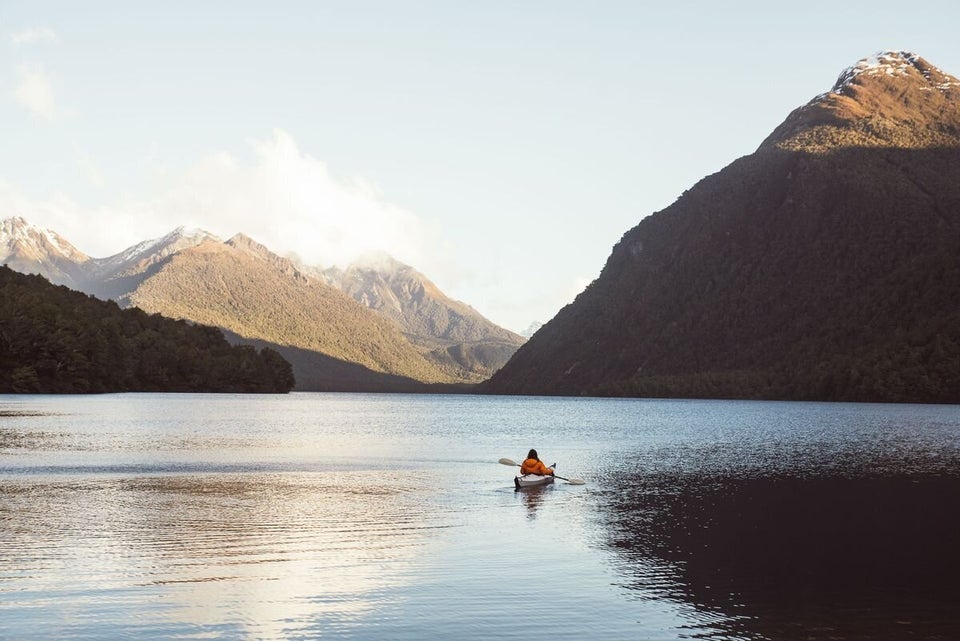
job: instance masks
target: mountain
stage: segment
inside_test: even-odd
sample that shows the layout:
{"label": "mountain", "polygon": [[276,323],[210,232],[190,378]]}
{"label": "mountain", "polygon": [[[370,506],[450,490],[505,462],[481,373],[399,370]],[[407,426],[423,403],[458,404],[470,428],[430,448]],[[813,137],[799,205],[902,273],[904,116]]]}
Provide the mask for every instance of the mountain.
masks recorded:
{"label": "mountain", "polygon": [[323,272],[327,281],[375,312],[396,322],[409,340],[423,350],[431,361],[455,379],[473,382],[483,381],[503,365],[524,341],[522,337],[492,323],[467,304],[449,298],[422,273],[384,254],[367,257],[343,270],[332,268]]}
{"label": "mountain", "polygon": [[203,230],[180,227],[160,238],[141,242],[116,255],[101,259],[93,259],[89,264],[83,289],[103,299],[113,299],[123,304],[129,303],[126,297],[144,281],[159,270],[167,258],[183,250],[191,248],[209,240],[220,242],[219,238]]}
{"label": "mountain", "polygon": [[[22,219],[7,219],[0,235],[0,247],[9,246],[6,256],[12,267],[45,275],[49,280],[128,306],[222,328],[230,340],[274,348],[293,364],[298,389],[349,391],[425,391],[432,385],[455,385],[480,382],[505,363],[524,339],[489,322],[469,306],[450,299],[418,271],[385,255],[342,270],[309,267],[280,256],[242,233],[224,241],[205,231],[179,228],[161,238],[144,241],[116,255],[101,259],[84,256],[52,231],[35,228]],[[43,254],[33,247],[47,248]]]}
{"label": "mountain", "polygon": [[77,249],[56,232],[33,225],[22,217],[12,217],[0,220],[0,260],[16,271],[41,275],[53,283],[94,295],[102,299],[118,299],[136,288],[138,284],[150,276],[165,258],[207,240],[220,240],[203,230],[190,230],[180,227],[161,238],[141,242],[116,255],[105,258],[92,258]]}
{"label": "mountain", "polygon": [[960,402],[960,82],[913,53],[889,50],[846,69],[831,90],[792,112],[756,150],[696,184],[669,207],[642,220],[614,248],[599,278],[525,344],[484,387],[493,393],[804,399],[878,401]]}
{"label": "mountain", "polygon": [[81,290],[90,258],[78,250],[54,231],[30,225],[23,217],[11,217],[0,221],[0,264],[5,264],[16,271],[32,274],[39,274],[51,281]]}
{"label": "mountain", "polygon": [[456,382],[437,369],[403,337],[395,325],[369,311],[341,292],[317,280],[299,276],[279,256],[267,261],[247,238],[239,237],[225,243],[211,239],[173,254],[150,276],[124,297],[132,305],[144,310],[226,329],[240,337],[319,353],[346,362],[358,364],[374,372],[404,377],[427,383]]}
{"label": "mountain", "polygon": [[775,148],[812,153],[828,153],[840,148],[891,148],[910,149],[955,148],[960,137],[960,115],[957,110],[960,82],[915,54],[901,51],[886,51],[861,60],[841,74],[831,90],[816,97],[807,104],[793,111],[787,118],[761,145],[761,149]]}

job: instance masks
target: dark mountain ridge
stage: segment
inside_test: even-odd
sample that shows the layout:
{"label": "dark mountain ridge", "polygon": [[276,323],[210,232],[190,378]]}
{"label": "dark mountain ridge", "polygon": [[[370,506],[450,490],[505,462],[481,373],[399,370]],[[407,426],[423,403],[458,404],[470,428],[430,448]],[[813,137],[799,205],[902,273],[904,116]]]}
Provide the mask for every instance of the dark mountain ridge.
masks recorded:
{"label": "dark mountain ridge", "polygon": [[912,53],[886,52],[844,71],[833,90],[796,110],[752,154],[701,180],[668,208],[643,220],[616,245],[598,280],[538,332],[484,388],[495,393],[947,402],[960,401],[960,83]]}

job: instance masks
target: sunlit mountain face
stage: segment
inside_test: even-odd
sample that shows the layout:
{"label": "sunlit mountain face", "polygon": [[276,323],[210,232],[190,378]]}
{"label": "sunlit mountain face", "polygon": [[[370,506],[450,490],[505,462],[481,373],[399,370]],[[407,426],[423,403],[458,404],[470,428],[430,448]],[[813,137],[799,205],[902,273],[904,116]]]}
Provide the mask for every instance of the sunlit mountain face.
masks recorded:
{"label": "sunlit mountain face", "polygon": [[506,362],[525,339],[489,321],[469,305],[448,297],[425,275],[387,255],[366,258],[345,269],[311,267],[277,254],[241,233],[225,241],[203,230],[179,228],[160,238],[144,241],[107,258],[91,258],[80,252],[53,231],[37,228],[22,218],[10,218],[0,227],[0,252],[14,270],[41,274],[56,283],[148,312],[222,328],[232,341],[272,347],[292,363],[298,389],[337,391],[427,391],[431,385],[467,385],[483,381]]}

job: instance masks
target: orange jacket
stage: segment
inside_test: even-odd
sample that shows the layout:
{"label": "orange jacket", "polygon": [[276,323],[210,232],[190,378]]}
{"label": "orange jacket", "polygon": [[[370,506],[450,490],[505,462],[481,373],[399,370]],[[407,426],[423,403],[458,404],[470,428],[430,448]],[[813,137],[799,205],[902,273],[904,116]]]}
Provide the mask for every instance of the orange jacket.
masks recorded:
{"label": "orange jacket", "polygon": [[528,474],[551,475],[553,474],[553,470],[545,465],[542,461],[532,458],[527,458],[522,464],[520,470],[521,474]]}

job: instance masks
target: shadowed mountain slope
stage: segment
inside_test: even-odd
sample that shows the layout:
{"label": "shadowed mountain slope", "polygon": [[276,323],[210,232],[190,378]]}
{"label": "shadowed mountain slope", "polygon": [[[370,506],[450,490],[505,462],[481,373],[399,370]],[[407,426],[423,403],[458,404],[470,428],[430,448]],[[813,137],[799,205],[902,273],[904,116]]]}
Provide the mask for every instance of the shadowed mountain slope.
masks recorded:
{"label": "shadowed mountain slope", "polygon": [[912,53],[886,52],[846,70],[832,90],[793,112],[753,154],[700,181],[668,208],[643,220],[619,241],[598,279],[544,327],[485,386],[496,393],[960,402],[960,83]]}

